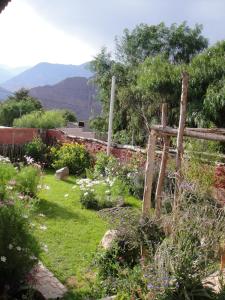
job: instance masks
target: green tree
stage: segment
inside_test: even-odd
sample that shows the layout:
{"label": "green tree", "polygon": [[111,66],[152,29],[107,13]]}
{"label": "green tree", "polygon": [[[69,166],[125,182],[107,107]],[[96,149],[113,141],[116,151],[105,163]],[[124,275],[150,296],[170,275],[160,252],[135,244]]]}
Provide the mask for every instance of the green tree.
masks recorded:
{"label": "green tree", "polygon": [[141,24],[137,26],[131,31],[125,29],[122,37],[116,39],[117,52],[117,56],[119,60],[127,64],[131,64],[132,65],[142,63],[148,57],[156,56],[163,53],[171,62],[178,63],[189,63],[192,58],[208,46],[208,42],[206,38],[201,35],[202,30],[202,26],[197,24],[194,28],[191,28],[184,22],[179,25],[173,23],[169,28],[163,23],[156,25]]}
{"label": "green tree", "polygon": [[67,122],[76,122],[77,120],[76,116],[74,112],[68,109],[63,109],[62,111],[64,115],[64,119],[65,118]]}
{"label": "green tree", "polygon": [[24,115],[33,111],[35,111],[42,110],[42,106],[41,104],[36,98],[29,96],[29,91],[24,89],[22,89],[18,91],[12,96],[11,96],[4,102],[0,105],[0,124],[6,126],[12,126],[13,124],[14,119],[18,118]]}
{"label": "green tree", "polygon": [[177,118],[177,108],[180,95],[180,73],[183,67],[186,68],[185,63],[189,63],[193,57],[207,47],[208,41],[201,34],[202,26],[196,25],[193,29],[187,26],[185,22],[180,25],[173,24],[167,28],[164,23],[154,26],[150,26],[143,24],[136,26],[134,30],[130,31],[126,29],[122,37],[116,41],[116,60],[112,59],[111,55],[105,48],[96,56],[91,65],[96,75],[94,79],[99,91],[99,98],[102,103],[103,109],[101,117],[92,121],[91,124],[95,129],[103,128],[107,128],[111,80],[112,75],[116,75],[116,92],[115,111],[113,127],[114,133],[114,139],[118,142],[123,141],[126,136],[126,142],[134,141],[134,143],[141,144],[145,142],[148,135],[148,125],[154,122],[158,122],[161,103],[167,101],[171,106],[171,110],[170,123],[175,122]]}

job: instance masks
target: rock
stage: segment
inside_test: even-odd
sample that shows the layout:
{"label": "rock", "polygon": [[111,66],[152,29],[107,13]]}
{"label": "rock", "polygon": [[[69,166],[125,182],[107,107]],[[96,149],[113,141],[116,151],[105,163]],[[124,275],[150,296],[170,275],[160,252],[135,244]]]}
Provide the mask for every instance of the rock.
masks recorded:
{"label": "rock", "polygon": [[105,234],[101,241],[101,246],[106,250],[110,249],[117,236],[118,232],[117,230],[108,230]]}
{"label": "rock", "polygon": [[63,167],[65,168],[62,168],[56,171],[55,176],[56,178],[60,180],[64,180],[68,177],[69,173],[69,168],[67,167]]}

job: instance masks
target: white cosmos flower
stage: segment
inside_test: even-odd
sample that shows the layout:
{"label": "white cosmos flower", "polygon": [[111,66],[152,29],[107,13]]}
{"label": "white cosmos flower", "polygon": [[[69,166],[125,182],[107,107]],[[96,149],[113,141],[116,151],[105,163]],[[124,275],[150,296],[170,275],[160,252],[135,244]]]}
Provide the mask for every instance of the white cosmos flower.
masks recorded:
{"label": "white cosmos flower", "polygon": [[10,243],[8,247],[10,251],[11,250],[13,249],[13,245],[11,244]]}
{"label": "white cosmos flower", "polygon": [[40,229],[43,230],[47,230],[47,226],[44,225],[40,225]]}
{"label": "white cosmos flower", "polygon": [[16,247],[17,251],[21,251],[23,249],[19,246]]}
{"label": "white cosmos flower", "polygon": [[7,258],[5,256],[1,256],[0,259],[2,262],[6,262]]}

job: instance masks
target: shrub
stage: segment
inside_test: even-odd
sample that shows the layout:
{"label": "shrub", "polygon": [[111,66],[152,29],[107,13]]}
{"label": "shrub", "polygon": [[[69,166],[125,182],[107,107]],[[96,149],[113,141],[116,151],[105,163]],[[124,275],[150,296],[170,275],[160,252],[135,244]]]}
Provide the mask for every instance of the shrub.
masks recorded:
{"label": "shrub", "polygon": [[80,202],[82,206],[83,207],[89,209],[98,210],[99,208],[98,199],[97,201],[96,196],[94,192],[92,191],[83,191],[81,194],[80,198]]}
{"label": "shrub", "polygon": [[25,143],[24,149],[26,156],[32,157],[36,162],[40,162],[44,161],[45,157],[45,154],[47,150],[47,147],[40,138],[34,138],[32,141],[26,144]]}
{"label": "shrub", "polygon": [[0,199],[4,199],[6,195],[7,189],[7,185],[8,181],[12,179],[16,176],[17,172],[13,165],[10,163],[6,163],[0,162]]}
{"label": "shrub", "polygon": [[37,194],[39,181],[40,181],[40,171],[38,168],[31,166],[26,166],[22,168],[21,167],[20,173],[19,171],[16,177],[15,176],[16,186],[16,190],[24,194],[31,195],[29,196],[34,196]]}
{"label": "shrub", "polygon": [[5,289],[9,289],[10,294],[12,294],[22,286],[26,277],[31,269],[37,262],[40,250],[37,242],[33,236],[28,222],[29,212],[28,206],[25,207],[21,201],[15,200],[9,202],[5,201],[0,203],[0,275],[0,294],[2,294]]}
{"label": "shrub", "polygon": [[64,112],[63,112],[59,110],[49,110],[51,111],[46,111],[44,112],[40,111],[36,112],[36,111],[29,114],[24,115],[20,118],[14,120],[13,125],[15,127],[36,128],[48,129],[61,127],[65,126],[66,122],[64,115]]}
{"label": "shrub", "polygon": [[94,175],[96,178],[101,177],[116,175],[116,167],[118,164],[118,162],[116,158],[112,156],[108,156],[105,152],[99,152],[98,154],[97,152],[96,159],[94,169]]}
{"label": "shrub", "polygon": [[89,168],[91,164],[91,158],[89,154],[86,150],[84,146],[76,143],[70,143],[72,144],[64,143],[58,150],[54,147],[52,147],[51,152],[53,156],[53,162],[52,166],[56,169],[58,169],[66,166],[68,167],[71,174],[77,175],[81,175],[85,174],[85,169]]}
{"label": "shrub", "polygon": [[[140,263],[141,253],[140,245],[144,246],[149,257],[153,258],[159,244],[164,240],[165,235],[161,227],[156,223],[154,219],[148,218],[141,218],[140,214],[130,209],[124,208],[122,210],[112,214],[109,211],[108,215],[104,213],[101,215],[106,217],[107,219],[117,231],[117,236],[114,245],[110,249],[103,251],[97,263],[99,267],[99,273],[102,278],[106,278],[107,274],[110,274],[110,276],[116,276],[118,270],[114,268],[115,264],[125,268],[127,267],[132,268]],[[109,269],[111,265],[114,269]]]}

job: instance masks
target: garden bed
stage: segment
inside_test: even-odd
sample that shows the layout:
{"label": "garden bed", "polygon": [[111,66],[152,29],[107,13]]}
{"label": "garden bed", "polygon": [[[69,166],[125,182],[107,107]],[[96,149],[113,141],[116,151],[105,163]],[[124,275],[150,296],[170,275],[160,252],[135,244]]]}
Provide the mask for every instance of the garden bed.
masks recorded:
{"label": "garden bed", "polygon": [[[42,248],[41,259],[45,266],[49,268],[58,279],[74,291],[74,295],[71,299],[80,299],[89,292],[90,283],[95,275],[91,265],[98,246],[105,232],[108,228],[108,224],[99,216],[98,212],[82,208],[79,200],[81,191],[79,185],[75,185],[75,177],[70,177],[65,181],[60,181],[55,178],[52,172],[47,172],[42,179],[42,186],[43,188],[39,194],[40,199],[33,217],[32,223],[35,228],[35,235],[41,244]],[[140,207],[141,202],[128,195],[125,199],[125,203],[135,207]],[[105,189],[104,185],[97,188],[101,190]]]}

